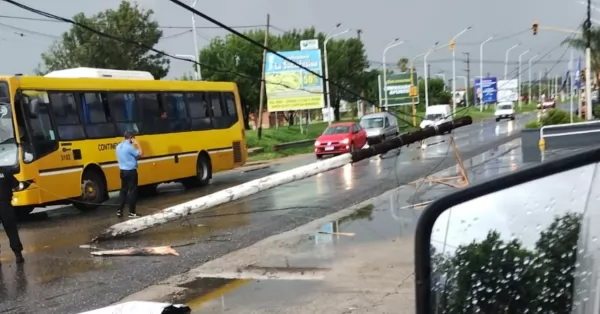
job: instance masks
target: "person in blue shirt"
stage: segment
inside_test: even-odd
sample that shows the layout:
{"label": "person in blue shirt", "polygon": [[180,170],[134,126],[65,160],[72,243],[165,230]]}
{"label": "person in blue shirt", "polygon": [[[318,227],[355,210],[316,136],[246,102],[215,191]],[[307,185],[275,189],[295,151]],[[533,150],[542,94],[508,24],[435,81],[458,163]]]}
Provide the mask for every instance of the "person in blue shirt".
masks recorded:
{"label": "person in blue shirt", "polygon": [[117,217],[122,217],[125,204],[128,203],[129,207],[129,218],[140,217],[136,212],[137,193],[138,185],[138,175],[137,171],[138,159],[143,155],[141,147],[135,138],[135,134],[131,130],[124,133],[124,139],[116,148],[116,152],[118,163],[120,169],[121,187],[119,196],[120,198],[120,204],[117,213]]}

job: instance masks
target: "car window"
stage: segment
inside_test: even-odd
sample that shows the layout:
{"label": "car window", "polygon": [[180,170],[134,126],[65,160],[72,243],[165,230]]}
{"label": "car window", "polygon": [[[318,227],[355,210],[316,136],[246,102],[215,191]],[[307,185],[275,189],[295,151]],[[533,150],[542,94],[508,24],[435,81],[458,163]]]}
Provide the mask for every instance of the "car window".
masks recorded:
{"label": "car window", "polygon": [[350,133],[350,126],[330,126],[322,133],[325,134],[343,134]]}
{"label": "car window", "polygon": [[504,105],[500,104],[502,105],[498,105],[498,109],[503,110],[507,110],[512,109],[512,105],[510,104],[502,104]]}
{"label": "car window", "polygon": [[377,128],[382,128],[383,126],[383,118],[365,118],[360,121],[360,125],[364,128],[366,129]]}

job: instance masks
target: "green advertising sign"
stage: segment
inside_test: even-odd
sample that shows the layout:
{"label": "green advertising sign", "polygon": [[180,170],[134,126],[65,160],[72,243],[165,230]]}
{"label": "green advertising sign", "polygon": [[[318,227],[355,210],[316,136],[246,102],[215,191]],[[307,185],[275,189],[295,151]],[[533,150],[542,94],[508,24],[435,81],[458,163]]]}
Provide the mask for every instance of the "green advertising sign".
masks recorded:
{"label": "green advertising sign", "polygon": [[[386,86],[387,92],[387,104],[390,106],[394,106],[411,105],[413,102],[410,92],[411,81],[410,78],[410,73],[395,73],[387,76],[387,82]],[[414,103],[417,104],[419,103],[419,99],[417,74],[413,72],[413,83],[415,87],[414,90],[416,94],[415,96]],[[382,101],[385,106],[385,96],[384,94]]]}

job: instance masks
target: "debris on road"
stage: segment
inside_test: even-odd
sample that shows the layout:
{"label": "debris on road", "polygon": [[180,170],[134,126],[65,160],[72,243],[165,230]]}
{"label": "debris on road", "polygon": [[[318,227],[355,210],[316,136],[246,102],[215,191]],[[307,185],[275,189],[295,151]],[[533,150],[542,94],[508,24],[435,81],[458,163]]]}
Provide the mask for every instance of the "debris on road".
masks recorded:
{"label": "debris on road", "polygon": [[292,182],[298,181],[306,178],[378,155],[385,153],[389,151],[421,141],[430,137],[450,132],[454,129],[472,124],[471,116],[466,116],[433,127],[429,127],[410,133],[403,134],[367,148],[352,153],[348,153],[325,160],[271,175],[222,190],[218,192],[167,208],[160,212],[116,224],[104,230],[98,237],[94,238],[92,242],[104,241],[132,234],[170,222],[223,204]]}
{"label": "debris on road", "polygon": [[92,251],[91,254],[95,256],[153,256],[160,255],[158,256],[170,255],[179,256],[178,252],[170,246],[163,246],[159,247],[155,247],[135,248],[131,247],[126,249],[114,250]]}
{"label": "debris on road", "polygon": [[351,237],[355,236],[355,233],[349,232],[335,232],[319,231],[320,234],[336,235],[347,236]]}
{"label": "debris on road", "polygon": [[158,314],[187,314],[191,313],[191,308],[184,304],[178,304],[164,303],[141,301],[132,301],[90,311],[79,314],[102,314],[125,313],[135,313]]}

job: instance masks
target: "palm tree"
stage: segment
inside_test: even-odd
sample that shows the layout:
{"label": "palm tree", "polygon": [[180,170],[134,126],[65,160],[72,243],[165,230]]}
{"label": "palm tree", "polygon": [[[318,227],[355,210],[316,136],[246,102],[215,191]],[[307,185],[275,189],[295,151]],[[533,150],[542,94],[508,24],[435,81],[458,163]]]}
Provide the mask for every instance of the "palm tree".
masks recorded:
{"label": "palm tree", "polygon": [[[591,70],[594,76],[594,81],[599,83],[600,75],[600,27],[591,27],[591,66],[592,64]],[[563,41],[563,44],[566,44],[581,51],[585,51],[587,44],[586,38],[583,33],[578,37],[570,37]]]}
{"label": "palm tree", "polygon": [[403,58],[405,57],[398,59],[397,65],[400,72],[407,72],[407,67],[409,62],[408,58]]}

